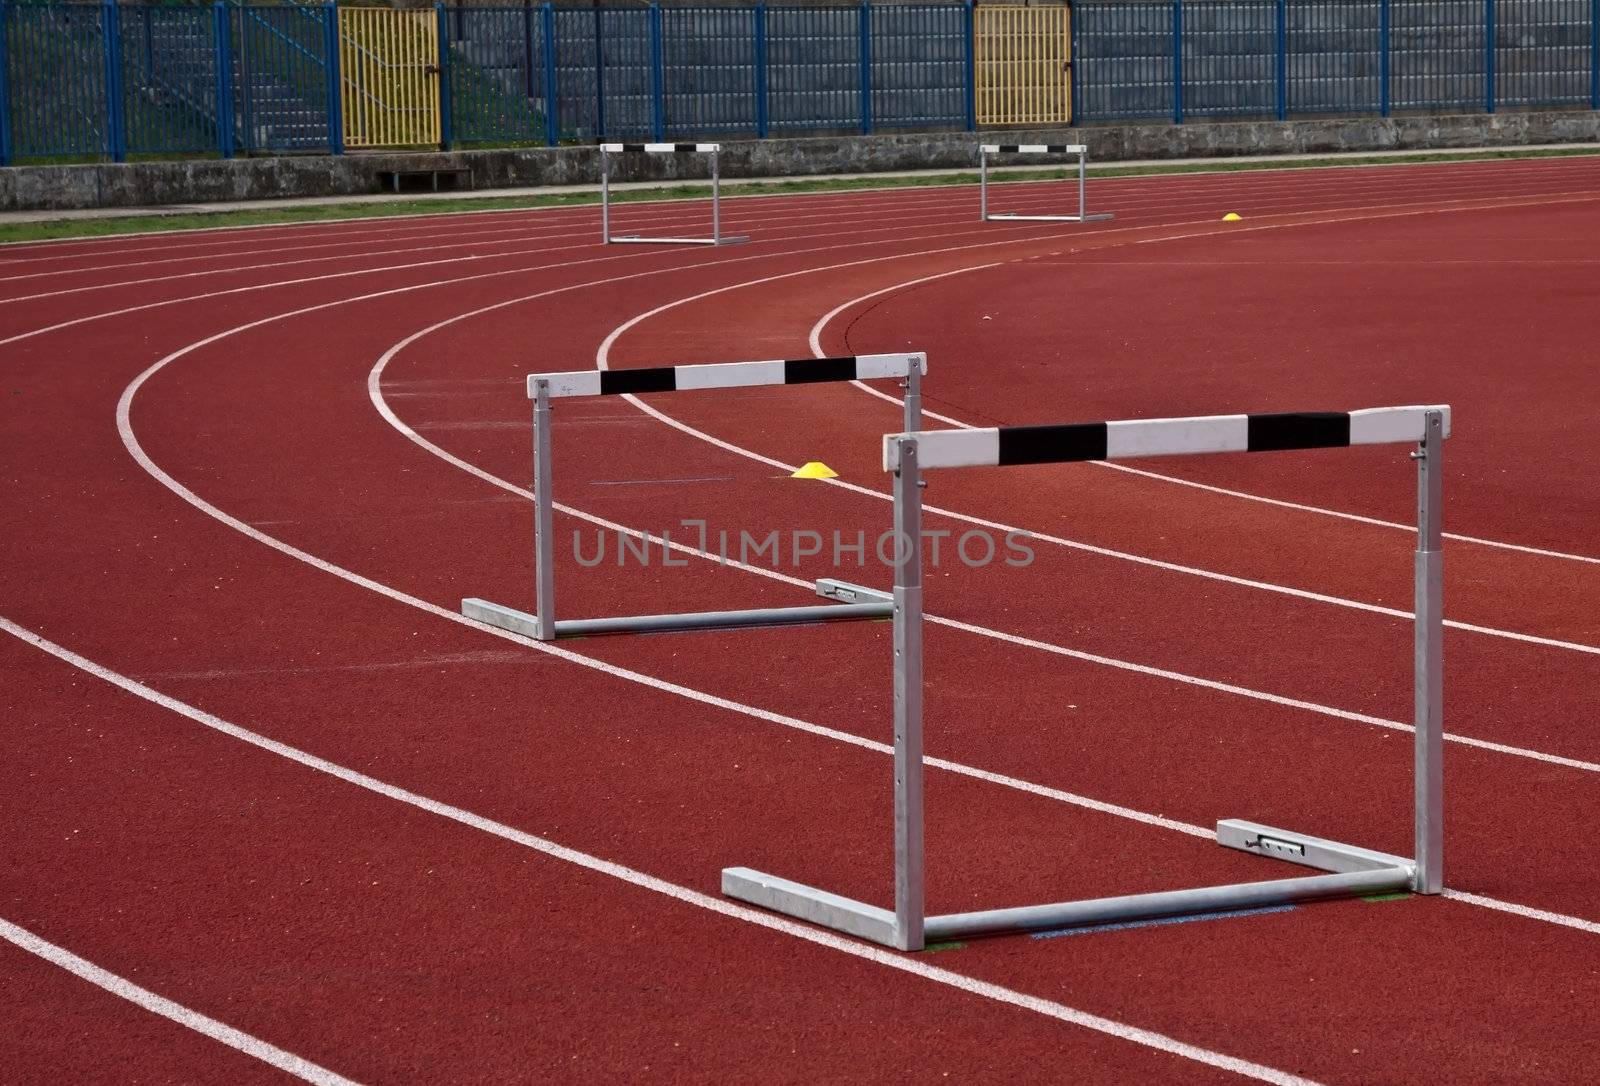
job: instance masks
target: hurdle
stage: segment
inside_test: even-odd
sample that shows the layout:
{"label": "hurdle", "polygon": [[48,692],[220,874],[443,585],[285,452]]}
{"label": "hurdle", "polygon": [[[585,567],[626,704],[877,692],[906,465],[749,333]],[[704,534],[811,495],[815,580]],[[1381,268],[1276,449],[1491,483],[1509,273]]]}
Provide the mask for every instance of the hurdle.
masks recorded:
{"label": "hurdle", "polygon": [[[1088,213],[1086,201],[1086,169],[1087,147],[1083,145],[1036,145],[982,144],[980,148],[980,221],[1094,222],[1114,219],[1113,213]],[[1076,154],[1077,160],[1078,213],[1074,215],[1050,214],[1035,215],[1016,213],[991,213],[989,209],[989,157],[993,154]]]}
{"label": "hurdle", "polygon": [[[919,950],[932,943],[973,936],[1160,918],[1393,891],[1439,894],[1443,886],[1441,457],[1450,418],[1448,406],[1383,408],[1345,413],[1241,415],[901,433],[884,438],[884,469],[893,473],[897,561],[894,589],[894,909],[888,910],[747,868],[724,868],[721,889],[731,897],[898,949]],[[925,916],[923,773],[923,575],[920,543],[923,475],[927,470],[1213,453],[1323,448],[1417,442],[1418,541],[1414,559],[1414,855],[1410,859],[1234,818],[1217,823],[1216,839],[1222,846],[1327,872],[1321,875],[935,916]]]}
{"label": "hurdle", "polygon": [[833,602],[820,605],[557,620],[555,612],[556,596],[554,557],[551,412],[551,399],[899,378],[903,389],[903,418],[909,430],[921,425],[921,380],[926,371],[926,356],[920,352],[787,360],[755,361],[618,370],[536,373],[527,377],[527,392],[533,403],[534,491],[535,609],[532,614],[477,598],[463,599],[460,612],[470,619],[539,641],[590,635],[786,625],[826,621],[892,618],[894,607],[891,593],[829,577],[815,582],[816,595]]}
{"label": "hurdle", "polygon": [[[723,235],[721,231],[719,162],[720,143],[601,143],[600,147],[602,231],[604,244],[660,244],[720,246],[749,242],[748,235]],[[623,153],[668,154],[708,154],[710,159],[711,186],[712,234],[710,238],[648,237],[637,235],[613,236],[611,232],[610,155]]]}

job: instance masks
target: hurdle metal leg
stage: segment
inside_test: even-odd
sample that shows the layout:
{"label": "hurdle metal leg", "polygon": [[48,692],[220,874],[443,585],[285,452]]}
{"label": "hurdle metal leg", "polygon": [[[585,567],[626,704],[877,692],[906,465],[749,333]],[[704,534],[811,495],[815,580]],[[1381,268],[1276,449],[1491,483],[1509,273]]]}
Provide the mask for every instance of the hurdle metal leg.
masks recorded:
{"label": "hurdle metal leg", "polygon": [[710,165],[712,188],[712,244],[717,245],[722,244],[720,224],[720,185],[719,152],[712,152],[710,156]]}
{"label": "hurdle metal leg", "polygon": [[600,152],[602,231],[603,244],[613,244],[610,227],[609,163],[609,156],[602,145]]}
{"label": "hurdle metal leg", "polygon": [[1443,889],[1443,646],[1442,470],[1443,420],[1440,412],[1430,412],[1426,417],[1424,440],[1415,454],[1418,466],[1418,539],[1415,557],[1414,639],[1415,735],[1415,855],[1417,867],[1414,891],[1434,895]]}
{"label": "hurdle metal leg", "polygon": [[980,221],[989,221],[988,204],[988,164],[987,153],[980,145]]}
{"label": "hurdle metal leg", "polygon": [[534,417],[533,423],[534,461],[536,604],[536,619],[534,636],[539,640],[548,641],[556,638],[555,617],[555,590],[552,477],[549,382],[541,380],[535,382]]}
{"label": "hurdle metal leg", "polygon": [[925,880],[923,697],[923,572],[921,554],[922,488],[915,437],[900,441],[900,466],[894,477],[895,524],[894,671],[895,883],[894,945],[901,950],[919,950],[924,946]]}

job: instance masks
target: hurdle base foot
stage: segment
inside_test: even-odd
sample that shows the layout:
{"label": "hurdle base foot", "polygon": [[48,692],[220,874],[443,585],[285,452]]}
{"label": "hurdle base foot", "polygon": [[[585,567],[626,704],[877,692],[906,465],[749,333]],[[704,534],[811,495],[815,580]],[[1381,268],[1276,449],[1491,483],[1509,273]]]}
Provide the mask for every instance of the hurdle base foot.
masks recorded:
{"label": "hurdle base foot", "polygon": [[815,587],[818,596],[848,604],[875,602],[893,604],[893,593],[831,578],[817,579]]}
{"label": "hurdle base foot", "polygon": [[986,935],[1040,931],[1206,914],[1409,889],[1412,877],[1410,866],[1381,868],[1295,878],[1123,896],[928,917],[923,928],[928,943]]}
{"label": "hurdle base foot", "polygon": [[1415,865],[1413,860],[1331,840],[1239,819],[1230,819],[1217,822],[1217,841],[1222,846],[1269,858],[1336,873],[1358,872],[1402,868],[1414,873]]}
{"label": "hurdle base foot", "polygon": [[1008,221],[1082,223],[1105,221],[1114,219],[1114,213],[1093,213],[1080,216],[1076,215],[1037,215],[1006,213],[995,213],[984,216],[984,221]]}
{"label": "hurdle base foot", "polygon": [[895,916],[893,912],[796,882],[747,868],[725,868],[722,873],[722,891],[724,895],[762,908],[896,949],[922,949],[918,947],[901,946],[897,937]]}
{"label": "hurdle base foot", "polygon": [[720,238],[656,238],[631,235],[604,238],[605,244],[649,244],[715,246],[727,246],[747,243],[750,239],[749,236],[724,236]]}
{"label": "hurdle base foot", "polygon": [[462,601],[461,612],[467,618],[534,640],[543,640],[628,633],[661,632],[798,625],[824,622],[874,620],[893,617],[893,602],[868,596],[864,602],[743,610],[624,616],[554,621],[552,636],[542,636],[536,616],[482,599],[469,598]]}

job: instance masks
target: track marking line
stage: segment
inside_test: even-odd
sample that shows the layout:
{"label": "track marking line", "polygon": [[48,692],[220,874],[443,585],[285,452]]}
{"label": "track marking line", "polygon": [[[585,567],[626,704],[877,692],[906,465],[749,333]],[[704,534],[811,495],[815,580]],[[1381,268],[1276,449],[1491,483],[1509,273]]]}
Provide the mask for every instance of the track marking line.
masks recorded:
{"label": "track marking line", "polygon": [[[126,387],[117,405],[117,427],[125,447],[145,471],[187,503],[259,543],[330,574],[394,600],[408,604],[455,623],[618,677],[697,701],[776,723],[787,723],[791,718],[734,703],[710,694],[623,669],[558,648],[529,642],[503,631],[479,625],[462,616],[330,563],[259,531],[204,501],[148,458],[133,431],[130,416],[132,400],[144,383],[160,369],[191,351],[249,328],[368,297],[362,296],[296,310],[237,326],[186,346],[153,364]],[[1475,895],[1463,895],[1459,900],[1523,917],[1600,935],[1600,925],[1555,913]],[[1056,791],[1028,782],[1018,783],[1043,795]],[[399,293],[435,283],[396,288],[383,294]],[[1160,817],[1138,812],[1136,821],[1149,822]],[[793,721],[819,734],[832,730]],[[1104,809],[1108,813],[1119,813],[1113,804],[1090,809]],[[868,743],[856,737],[857,746]],[[971,770],[973,776],[987,771]],[[1179,829],[1182,823],[1167,828]]]}
{"label": "track marking line", "polygon": [[[355,1086],[354,1081],[189,1008],[158,995],[6,920],[0,918],[0,938],[48,962],[109,993],[302,1080],[320,1086]],[[36,637],[0,616],[0,628],[46,651],[95,674],[94,666],[84,667],[57,646]]]}
{"label": "track marking line", "polygon": [[[189,248],[215,248],[230,244],[242,232],[282,231],[286,239],[305,231],[352,232],[374,225],[381,229],[368,232],[373,236],[404,232],[404,224],[446,223],[455,217],[502,216],[508,223],[531,217],[557,218],[568,212],[575,222],[594,218],[599,204],[578,204],[531,208],[458,208],[420,214],[391,214],[290,223],[223,225],[186,230],[156,229],[98,237],[55,238],[21,242],[0,242],[0,268],[28,262],[16,253],[47,259],[157,251],[169,246],[111,247],[129,240],[181,237]],[[1466,165],[1491,168],[1505,180],[1538,180],[1594,166],[1593,155],[1569,155],[1508,160],[1487,158],[1436,162],[1340,164],[1319,166],[1291,165],[1245,171],[1221,170],[1095,178],[1098,186],[1121,193],[1124,188],[1136,190],[1151,182],[1185,182],[1206,195],[1234,195],[1281,180],[1298,187],[1307,175],[1326,170],[1369,171],[1376,175],[1403,168],[1424,167],[1441,173]],[[955,189],[977,188],[976,180],[941,185],[876,187],[841,192],[787,193],[779,191],[729,194],[727,200],[787,202],[793,200],[848,205],[879,196],[942,198]],[[1355,180],[1340,178],[1335,190],[1346,191],[1354,184],[1379,188],[1388,178],[1377,176]],[[642,201],[646,206],[701,203],[706,197]],[[1027,187],[1062,184],[1067,178],[995,183]],[[76,243],[83,248],[63,254],[51,250]],[[972,169],[952,167],[952,173]]]}
{"label": "track marking line", "polygon": [[[149,459],[131,426],[131,405],[138,391],[149,378],[175,360],[202,347],[263,324],[344,303],[337,301],[254,321],[197,341],[155,362],[126,387],[117,405],[117,428],[126,449],[142,469],[186,503],[257,542],[343,580],[462,626],[616,677],[712,706],[868,749],[890,752],[888,745],[788,717],[617,666],[551,645],[529,641],[502,630],[477,624],[459,614],[339,566],[260,531],[202,499]],[[1209,839],[1211,832],[1195,826],[940,759],[924,759],[926,764],[1101,812]],[[1512,903],[1495,902],[1499,911],[1600,934],[1600,924]],[[1253,696],[1290,705],[1292,700],[1253,692]],[[1086,655],[1051,646],[1047,650],[1073,656]],[[1473,904],[1496,900],[1471,896]],[[1203,679],[1196,685],[1212,685]]]}
{"label": "track marking line", "polygon": [[[935,966],[922,961],[740,905],[558,843],[388,783],[233,724],[100,665],[0,616],[0,630],[127,692],[237,740],[365,790],[556,859],[702,909],[777,932],[962,991],[1159,1051],[1260,1081],[1287,1086],[1315,1086],[1313,1081],[1278,1069],[1183,1042],[1173,1038]],[[341,1084],[349,1081],[305,1064],[328,1078],[303,1077],[309,1081]],[[128,984],[128,988],[179,1012],[193,1014]],[[198,1021],[222,1031],[228,1028],[196,1014]],[[0,933],[9,936],[10,925],[0,922]],[[198,1024],[183,1023],[214,1036]]]}
{"label": "track marking line", "polygon": [[[1414,617],[1409,611],[1157,559],[1019,527],[925,503],[925,512],[1005,533],[1027,531],[1032,539],[1095,555],[1241,587],[1411,621]],[[687,296],[639,314],[618,326],[605,338],[596,354],[597,369],[608,370],[610,350],[621,336],[646,320],[677,307],[729,292],[811,274],[833,271],[875,261],[854,261],[762,277]],[[1254,225],[1248,228],[1212,229],[1157,239],[1124,239],[1128,244],[1148,244],[1228,233],[1268,230],[1467,210],[1474,208],[1454,206],[1404,210],[1374,209],[1372,213],[1291,223]],[[785,472],[793,472],[797,467],[712,436],[657,409],[630,393],[621,398],[664,424],[721,449]],[[1446,628],[1600,657],[1599,646],[1446,619]],[[824,484],[891,502],[891,494],[841,479],[823,479]],[[1497,200],[1479,207],[1496,207],[1598,200],[1600,195],[1586,195],[1576,200]],[[972,267],[975,271],[1000,265],[1001,261]],[[1333,213],[1343,215],[1344,208]]]}
{"label": "track marking line", "polygon": [[[1131,661],[1099,655],[929,613],[926,622],[1083,662],[1339,719],[1411,734],[1415,725]],[[424,450],[468,474],[531,503],[534,493],[455,455],[421,435],[394,412],[382,391],[382,378],[390,361],[412,344],[455,321],[454,317],[418,330],[390,347],[369,370],[367,385],[369,398],[380,416],[393,428]],[[1497,753],[1593,773],[1600,773],[1598,763],[1446,732],[1445,741]],[[672,551],[811,591],[813,582],[769,568],[743,562],[668,539],[665,546]],[[623,534],[652,546],[662,546],[661,538],[558,501],[553,503],[554,510],[605,530]],[[1210,837],[1209,831],[1173,823],[1167,827]],[[893,752],[891,747],[879,745],[883,752]]]}
{"label": "track marking line", "polygon": [[[1389,521],[1353,513],[1284,500],[1203,483],[1111,461],[1091,461],[1097,466],[1163,482],[1263,504],[1416,534],[1415,525]],[[875,297],[928,282],[983,269],[973,268],[945,272],[909,280],[862,295],[840,304],[813,324],[808,337],[810,347],[816,357],[827,357],[821,345],[821,337],[829,324],[847,309]],[[1600,558],[1444,531],[1444,538],[1457,542],[1581,563],[1600,565]],[[900,397],[855,380],[852,385],[869,394],[897,406],[904,406]],[[981,428],[965,421],[924,408],[923,416],[962,429]]]}

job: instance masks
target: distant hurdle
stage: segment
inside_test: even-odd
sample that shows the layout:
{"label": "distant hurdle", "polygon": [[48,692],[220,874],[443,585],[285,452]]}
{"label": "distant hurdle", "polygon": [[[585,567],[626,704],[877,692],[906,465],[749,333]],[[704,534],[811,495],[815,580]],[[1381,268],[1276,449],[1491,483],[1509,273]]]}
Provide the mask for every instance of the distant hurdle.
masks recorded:
{"label": "distant hurdle", "polygon": [[[1092,222],[1109,220],[1114,217],[1113,213],[1088,213],[1086,199],[1086,169],[1087,147],[1083,145],[1038,145],[980,144],[980,221]],[[1075,215],[1053,214],[991,213],[989,209],[989,156],[1000,154],[1075,154],[1077,158],[1078,211]]]}
{"label": "distant hurdle", "polygon": [[904,386],[903,420],[911,431],[921,426],[921,381],[926,369],[926,357],[922,352],[820,358],[689,365],[623,370],[594,370],[532,374],[527,379],[527,391],[534,404],[533,419],[536,578],[535,610],[532,614],[474,597],[461,601],[463,616],[542,642],[564,637],[637,632],[789,625],[808,622],[890,618],[895,608],[888,592],[829,578],[816,581],[817,595],[836,602],[824,605],[557,620],[550,415],[552,398],[637,394],[899,378]]}
{"label": "distant hurdle", "polygon": [[[898,949],[920,950],[928,943],[973,936],[1175,916],[1401,890],[1437,895],[1443,886],[1441,477],[1443,441],[1450,431],[1448,406],[1384,408],[1346,413],[1241,415],[901,433],[884,438],[884,469],[893,473],[897,561],[894,589],[894,738],[895,890],[893,911],[743,867],[723,870],[722,889],[729,896]],[[925,913],[923,763],[923,575],[921,551],[922,473],[928,470],[1215,453],[1324,448],[1411,441],[1418,444],[1418,540],[1414,563],[1414,856],[1410,859],[1241,820],[1219,821],[1216,840],[1223,846],[1328,872],[1321,875],[927,917]]]}
{"label": "distant hurdle", "polygon": [[[720,143],[601,143],[600,147],[602,231],[604,244],[626,244],[729,245],[748,242],[748,236],[723,235],[721,231],[719,161]],[[660,154],[706,154],[710,158],[712,230],[712,237],[646,237],[638,235],[613,236],[611,232],[610,155],[627,153]]]}

